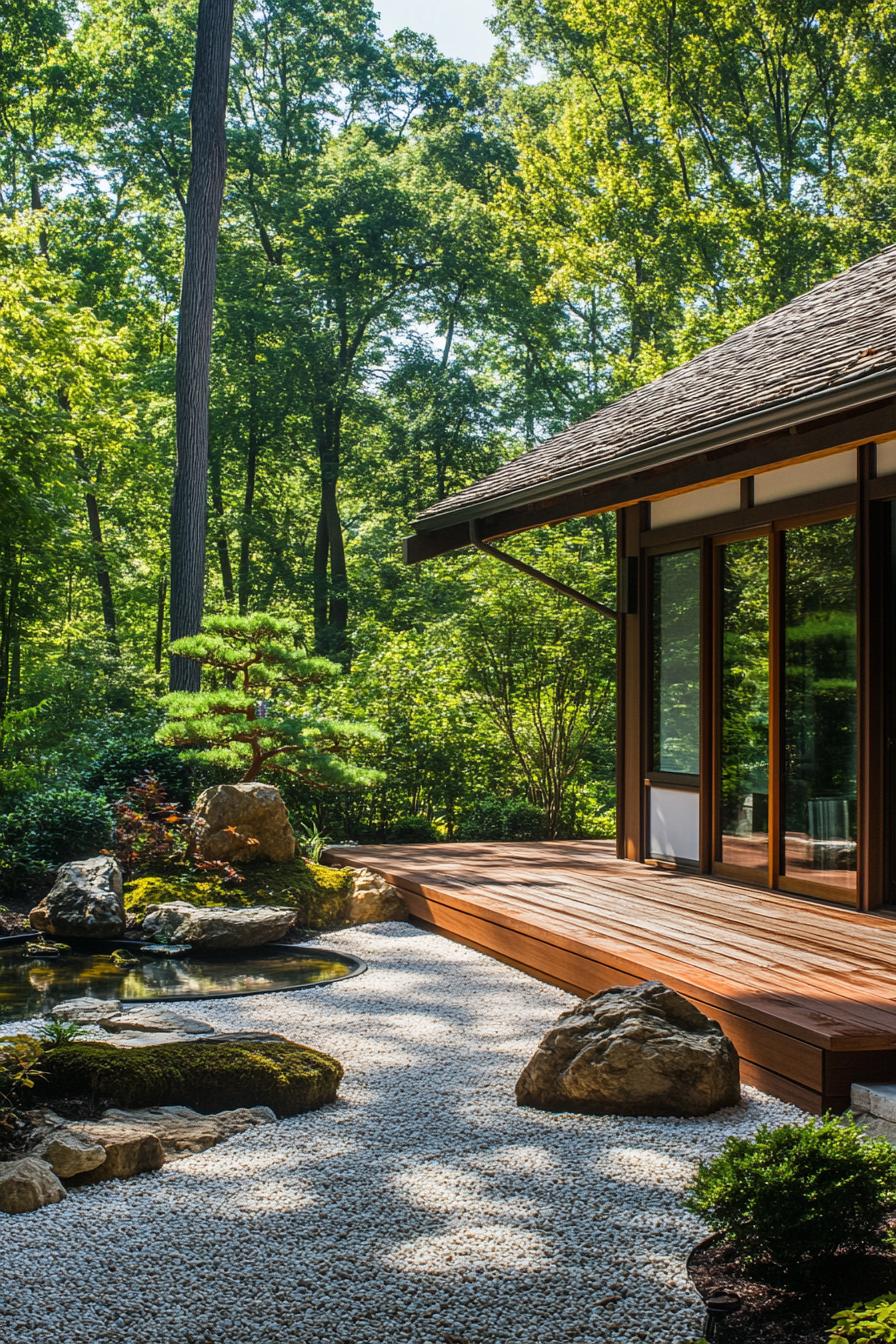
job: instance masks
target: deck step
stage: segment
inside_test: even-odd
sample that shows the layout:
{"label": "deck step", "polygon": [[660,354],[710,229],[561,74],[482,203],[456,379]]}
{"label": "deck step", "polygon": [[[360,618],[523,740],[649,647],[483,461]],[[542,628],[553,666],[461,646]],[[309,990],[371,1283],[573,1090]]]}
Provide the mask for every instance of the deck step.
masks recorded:
{"label": "deck step", "polygon": [[853,1083],[851,1090],[851,1108],[857,1120],[870,1136],[886,1138],[896,1146],[896,1084],[880,1083],[871,1084]]}

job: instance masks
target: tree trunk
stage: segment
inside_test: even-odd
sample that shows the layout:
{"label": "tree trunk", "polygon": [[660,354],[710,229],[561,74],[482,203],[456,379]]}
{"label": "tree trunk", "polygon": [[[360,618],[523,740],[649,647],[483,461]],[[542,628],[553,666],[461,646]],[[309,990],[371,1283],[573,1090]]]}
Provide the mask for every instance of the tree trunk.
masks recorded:
{"label": "tree trunk", "polygon": [[154,669],[157,674],[161,673],[162,668],[167,586],[167,579],[163,570],[158,581],[156,622],[154,638]]}
{"label": "tree trunk", "polygon": [[[116,614],[110,574],[104,545],[97,497],[91,488],[86,461],[80,444],[76,440],[73,449],[76,466],[85,490],[85,502],[96,577],[100,598],[105,634],[111,652],[118,656],[120,652],[118,643]],[[67,410],[67,400],[63,400]]]}
{"label": "tree trunk", "polygon": [[221,480],[221,464],[220,453],[214,453],[210,459],[210,478],[212,506],[217,518],[216,539],[224,598],[228,606],[232,606],[234,599],[234,582],[228,540],[224,520],[225,513]]}
{"label": "tree trunk", "polygon": [[350,655],[347,640],[348,608],[348,585],[343,533],[337,498],[337,466],[333,459],[323,458],[321,465],[321,502],[314,553],[313,574],[315,645],[319,653],[347,662]]}
{"label": "tree trunk", "polygon": [[13,689],[12,665],[18,618],[18,581],[19,569],[12,545],[8,543],[4,546],[3,569],[0,575],[0,724],[14,698]]}
{"label": "tree trunk", "polygon": [[[190,179],[186,204],[184,262],[179,313],[175,381],[177,461],[171,509],[171,580],[170,613],[172,641],[199,631],[203,614],[208,474],[209,372],[218,233],[226,169],[226,108],[233,19],[233,0],[199,0],[195,64],[190,109],[192,141]],[[198,690],[201,668],[194,660],[171,657],[170,680],[171,689]]]}
{"label": "tree trunk", "polygon": [[247,350],[249,369],[249,417],[246,478],[238,570],[238,607],[240,615],[246,615],[249,609],[251,592],[251,535],[257,474],[259,448],[256,373],[256,346],[255,333],[251,330]]}

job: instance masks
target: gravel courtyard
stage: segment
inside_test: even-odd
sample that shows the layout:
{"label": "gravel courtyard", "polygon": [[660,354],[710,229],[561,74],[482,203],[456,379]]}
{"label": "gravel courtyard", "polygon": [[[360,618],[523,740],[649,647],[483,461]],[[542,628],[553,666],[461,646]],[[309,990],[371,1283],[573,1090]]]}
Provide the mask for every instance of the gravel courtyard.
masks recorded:
{"label": "gravel courtyard", "polygon": [[365,958],[371,969],[357,978],[321,989],[192,1004],[188,1010],[222,1029],[265,1028],[325,1049],[346,1065],[338,1105],[253,1130],[156,1173],[73,1191],[63,1203],[4,1221],[0,1254],[0,1339],[32,1344],[522,1344],[680,1344],[699,1333],[702,1312],[684,1274],[684,1256],[701,1228],[677,1203],[697,1158],[717,1150],[727,1135],[798,1118],[796,1109],[749,1090],[745,1107],[700,1120],[648,1120],[557,1115],[516,1108],[513,1091],[518,1072],[570,996],[458,945],[406,925],[388,924],[326,935],[324,945]]}

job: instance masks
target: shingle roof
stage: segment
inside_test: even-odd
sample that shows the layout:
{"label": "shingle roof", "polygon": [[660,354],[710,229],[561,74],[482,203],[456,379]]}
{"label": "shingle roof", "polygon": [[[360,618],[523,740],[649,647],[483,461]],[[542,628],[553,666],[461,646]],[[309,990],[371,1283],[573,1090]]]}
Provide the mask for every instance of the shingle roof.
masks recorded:
{"label": "shingle roof", "polygon": [[414,525],[427,531],[528,498],[585,484],[591,479],[607,479],[629,473],[640,459],[673,460],[689,438],[743,424],[760,415],[780,411],[783,423],[796,423],[809,401],[841,389],[843,401],[857,404],[896,370],[896,244],[804,294],[652,382],[636,390],[512,460],[488,476],[425,510]]}

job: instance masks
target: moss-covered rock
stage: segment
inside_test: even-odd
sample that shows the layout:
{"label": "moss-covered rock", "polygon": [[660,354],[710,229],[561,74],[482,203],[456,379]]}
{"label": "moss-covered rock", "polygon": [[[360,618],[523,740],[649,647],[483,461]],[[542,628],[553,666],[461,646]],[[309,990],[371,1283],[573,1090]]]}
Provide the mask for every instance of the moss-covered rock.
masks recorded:
{"label": "moss-covered rock", "polygon": [[127,882],[124,893],[125,909],[130,917],[139,922],[143,920],[149,906],[183,900],[203,908],[218,906],[242,908],[270,905],[296,909],[298,926],[310,929],[334,928],[346,922],[352,887],[352,870],[331,868],[298,858],[288,863],[259,863],[245,870],[244,881],[239,884],[227,884],[217,877],[183,873],[144,876]]}
{"label": "moss-covered rock", "polygon": [[125,950],[117,949],[108,955],[110,962],[119,969],[127,969],[137,967],[141,965],[140,958]]}
{"label": "moss-covered rock", "polygon": [[40,1062],[43,1073],[32,1094],[36,1100],[51,1101],[65,1097],[86,1097],[96,1104],[128,1108],[183,1104],[205,1113],[266,1104],[280,1117],[315,1109],[334,1100],[344,1072],[337,1060],[312,1048],[284,1040],[250,1042],[212,1041],[175,1043],[124,1048],[95,1042],[75,1042],[45,1051]]}

